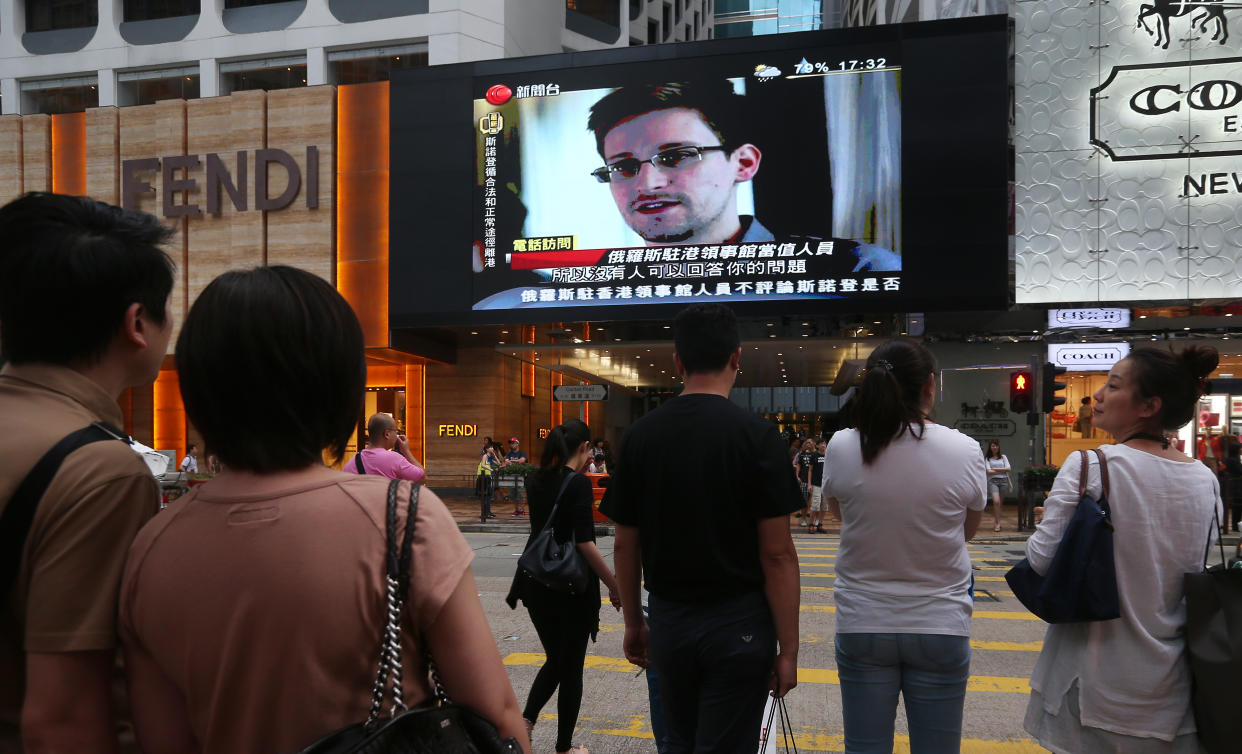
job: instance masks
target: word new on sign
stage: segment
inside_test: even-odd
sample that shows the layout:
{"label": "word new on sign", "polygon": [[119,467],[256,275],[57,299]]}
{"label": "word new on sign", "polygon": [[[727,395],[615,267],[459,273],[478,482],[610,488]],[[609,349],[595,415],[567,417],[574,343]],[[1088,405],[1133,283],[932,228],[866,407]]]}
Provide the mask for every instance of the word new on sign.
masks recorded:
{"label": "word new on sign", "polygon": [[438,436],[443,437],[472,437],[477,435],[477,425],[473,424],[438,424]]}
{"label": "word new on sign", "polygon": [[[136,209],[140,195],[157,193],[151,183],[138,177],[141,173],[159,172],[161,179],[161,209],[163,217],[201,216],[203,211],[199,204],[174,204],[176,193],[198,191],[199,181],[190,174],[201,165],[198,154],[124,160],[121,164],[121,196],[123,209]],[[292,155],[282,149],[256,149],[253,153],[254,210],[281,210],[292,204],[302,187],[302,172]],[[206,213],[218,216],[222,212],[221,190],[226,191],[235,211],[246,211],[250,208],[247,177],[250,164],[247,151],[236,152],[236,179],[217,153],[204,154]],[[319,156],[317,147],[309,145],[306,149],[305,204],[308,209],[317,209],[319,197]],[[287,177],[286,188],[275,198],[268,196],[269,168],[274,165],[283,169]]]}
{"label": "word new on sign", "polygon": [[561,385],[553,387],[553,399],[557,401],[601,401],[608,400],[609,394],[609,385]]}

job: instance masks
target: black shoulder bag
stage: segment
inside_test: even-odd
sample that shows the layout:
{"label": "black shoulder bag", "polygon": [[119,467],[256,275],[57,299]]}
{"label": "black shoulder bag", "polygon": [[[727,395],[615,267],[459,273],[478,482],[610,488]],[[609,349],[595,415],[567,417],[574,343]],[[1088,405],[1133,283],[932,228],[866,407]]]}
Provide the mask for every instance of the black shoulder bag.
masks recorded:
{"label": "black shoulder bag", "polygon": [[[520,744],[513,738],[501,739],[494,724],[471,708],[450,702],[430,653],[422,641],[436,700],[431,706],[408,709],[403,700],[402,671],[401,619],[410,578],[412,547],[420,485],[412,485],[404,535],[399,549],[396,529],[397,493],[400,481],[393,479],[388,486],[386,518],[387,550],[385,570],[387,621],[381,636],[379,667],[372,690],[372,704],[367,720],[334,732],[303,750],[299,754],[522,754]],[[387,689],[393,700],[387,717],[381,717]]]}
{"label": "black shoulder bag", "polygon": [[41,457],[24,478],[6,505],[0,519],[0,602],[6,601],[17,579],[25,544],[38,504],[67,456],[76,450],[90,443],[106,440],[120,440],[132,445],[131,439],[119,430],[104,422],[95,422],[64,437]]}
{"label": "black shoulder bag", "polygon": [[1121,617],[1114,556],[1113,528],[1109,503],[1109,476],[1105,456],[1096,448],[1102,483],[1101,495],[1096,499],[1087,494],[1088,451],[1079,451],[1081,460],[1079,502],[1045,574],[1039,575],[1025,558],[1007,572],[1005,577],[1015,596],[1036,616],[1048,623],[1103,621]]}
{"label": "black shoulder bag", "polygon": [[[1202,572],[1184,574],[1183,583],[1187,610],[1186,643],[1192,679],[1192,703],[1198,738],[1204,749],[1212,754],[1237,751],[1236,685],[1242,670],[1242,567],[1228,568],[1223,542],[1219,538],[1219,519],[1213,502],[1213,519],[1205,548]],[[1213,532],[1217,533],[1221,551],[1221,564],[1208,567],[1207,562]]]}
{"label": "black shoulder bag", "polygon": [[565,542],[557,542],[554,533],[554,523],[559,502],[569,483],[578,474],[570,473],[563,482],[555,499],[553,508],[543,529],[531,540],[518,560],[518,571],[536,582],[551,590],[572,595],[584,594],[589,582],[588,564],[577,550],[575,537],[572,531]]}

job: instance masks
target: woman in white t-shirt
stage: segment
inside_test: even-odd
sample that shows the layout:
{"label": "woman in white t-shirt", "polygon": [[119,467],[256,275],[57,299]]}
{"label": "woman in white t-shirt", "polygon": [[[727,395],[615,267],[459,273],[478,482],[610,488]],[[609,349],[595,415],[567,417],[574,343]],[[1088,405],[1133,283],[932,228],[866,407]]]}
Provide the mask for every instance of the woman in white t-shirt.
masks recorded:
{"label": "woman in white t-shirt", "polygon": [[854,403],[857,428],[837,432],[830,441],[825,457],[824,490],[830,508],[843,522],[836,571],[836,655],[842,699],[846,752],[892,752],[896,706],[899,692],[904,698],[912,752],[957,752],[960,744],[962,715],[970,662],[971,565],[965,542],[975,534],[986,502],[986,471],[980,446],[971,438],[928,420],[936,396],[935,361],[925,347],[910,340],[891,340],[871,354]]}
{"label": "woman in white t-shirt", "polygon": [[1010,463],[1007,457],[1000,452],[1000,445],[998,440],[991,440],[988,445],[988,449],[985,455],[985,461],[987,468],[988,492],[993,503],[994,527],[994,532],[1002,532],[1001,517],[1001,507],[1005,496],[1009,490],[1010,485],[1009,481]]}
{"label": "woman in white t-shirt", "polygon": [[[1196,754],[1201,750],[1190,703],[1191,681],[1186,652],[1183,574],[1201,570],[1206,545],[1215,541],[1220,494],[1217,478],[1207,467],[1170,447],[1166,433],[1189,423],[1204,389],[1204,381],[1219,363],[1215,348],[1191,345],[1177,354],[1155,348],[1136,349],[1113,367],[1104,386],[1095,395],[1093,425],[1118,438],[1119,444],[1102,446],[1110,482],[1109,501],[1114,532],[1114,552],[1121,617],[1110,621],[1050,625],[1031,679],[1031,696],[1023,726],[1044,746],[1057,753]],[[1078,503],[1079,455],[1074,453],[1064,464],[1048,496],[1043,520],[1026,544],[1027,557],[1037,572],[1047,569]],[[1098,463],[1090,453],[1087,492],[1099,496],[1102,482]]]}

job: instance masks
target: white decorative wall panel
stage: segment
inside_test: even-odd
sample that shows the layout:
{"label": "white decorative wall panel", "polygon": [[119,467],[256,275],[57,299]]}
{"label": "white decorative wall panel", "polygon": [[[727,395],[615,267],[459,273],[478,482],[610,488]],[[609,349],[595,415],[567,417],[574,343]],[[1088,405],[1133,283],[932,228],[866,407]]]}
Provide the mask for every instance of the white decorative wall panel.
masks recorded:
{"label": "white decorative wall panel", "polygon": [[1217,7],[1163,0],[1020,0],[1016,5],[1016,137],[1017,221],[1016,298],[1019,303],[1113,302],[1242,297],[1242,82],[1242,47],[1235,38],[1220,44],[1231,20],[1242,21],[1242,10],[1227,2]]}

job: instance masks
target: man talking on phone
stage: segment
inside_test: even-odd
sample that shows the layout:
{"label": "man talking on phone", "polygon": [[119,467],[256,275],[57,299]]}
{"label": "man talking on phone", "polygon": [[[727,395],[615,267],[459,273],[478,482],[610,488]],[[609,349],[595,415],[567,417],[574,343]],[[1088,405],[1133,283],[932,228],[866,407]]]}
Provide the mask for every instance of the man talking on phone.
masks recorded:
{"label": "man talking on phone", "polygon": [[393,479],[403,479],[418,483],[425,475],[425,470],[417,462],[410,451],[406,437],[398,432],[395,419],[389,413],[377,412],[369,418],[367,426],[368,443],[366,448],[358,453],[345,465],[343,470],[350,473],[379,475]]}

